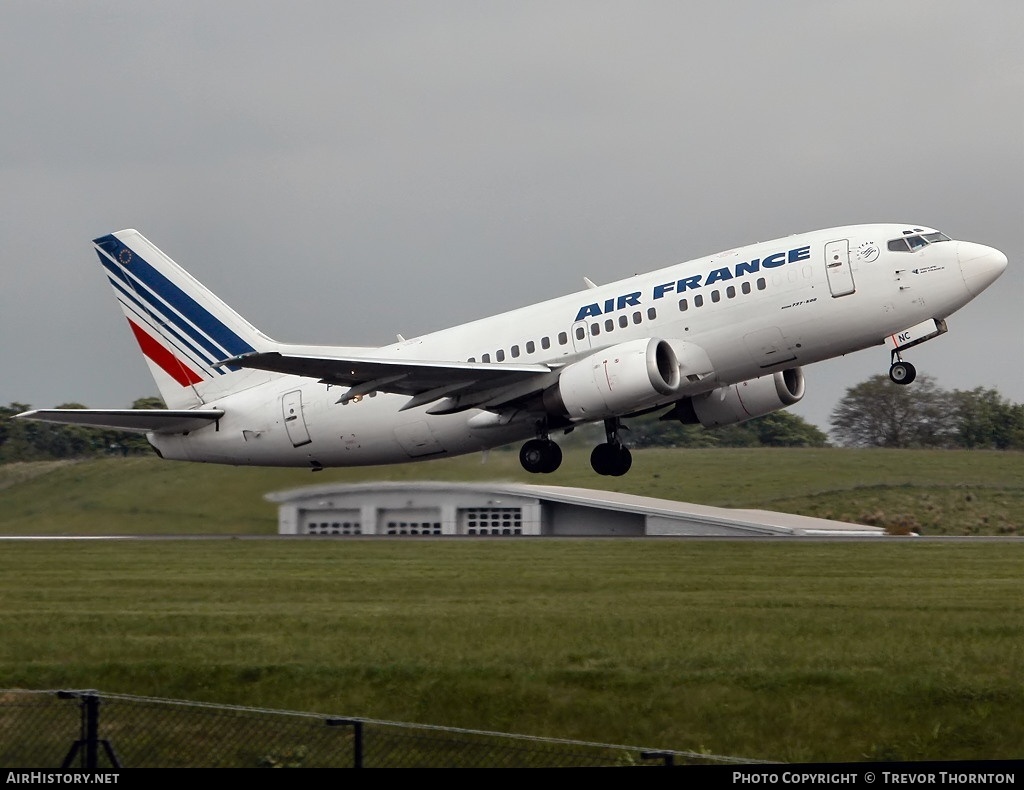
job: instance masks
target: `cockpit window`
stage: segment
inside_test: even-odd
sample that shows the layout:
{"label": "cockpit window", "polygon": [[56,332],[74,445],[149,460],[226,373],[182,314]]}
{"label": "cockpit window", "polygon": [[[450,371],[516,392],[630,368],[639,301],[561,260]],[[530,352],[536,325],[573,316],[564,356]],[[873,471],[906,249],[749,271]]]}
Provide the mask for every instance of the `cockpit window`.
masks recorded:
{"label": "cockpit window", "polygon": [[920,249],[929,244],[952,240],[947,236],[940,232],[931,232],[918,235],[909,235],[889,241],[887,246],[889,251],[900,252],[915,251]]}

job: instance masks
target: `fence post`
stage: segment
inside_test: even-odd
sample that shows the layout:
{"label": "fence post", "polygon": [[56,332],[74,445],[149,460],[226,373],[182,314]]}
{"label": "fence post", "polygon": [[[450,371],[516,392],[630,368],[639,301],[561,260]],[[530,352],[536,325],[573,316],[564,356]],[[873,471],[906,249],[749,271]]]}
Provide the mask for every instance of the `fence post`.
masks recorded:
{"label": "fence post", "polygon": [[327,726],[352,726],[354,735],[354,747],[353,768],[363,768],[363,724],[362,720],[332,718],[325,721]]}
{"label": "fence post", "polygon": [[101,743],[113,767],[117,768],[121,767],[110,743],[99,738],[99,718],[100,698],[97,694],[61,691],[56,694],[61,699],[81,699],[81,717],[80,738],[73,744],[62,765],[62,769],[69,768],[78,752],[84,748],[84,763],[82,767],[86,770],[97,771],[99,763],[99,748]]}

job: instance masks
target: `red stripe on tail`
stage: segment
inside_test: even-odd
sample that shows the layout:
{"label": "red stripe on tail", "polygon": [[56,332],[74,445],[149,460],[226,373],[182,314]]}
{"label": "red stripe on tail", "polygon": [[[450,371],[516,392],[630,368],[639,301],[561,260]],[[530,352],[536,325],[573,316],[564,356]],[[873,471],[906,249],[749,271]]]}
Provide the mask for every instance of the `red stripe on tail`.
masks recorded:
{"label": "red stripe on tail", "polygon": [[183,387],[202,382],[202,378],[189,368],[142,328],[128,318],[132,331],[144,355],[157,365]]}

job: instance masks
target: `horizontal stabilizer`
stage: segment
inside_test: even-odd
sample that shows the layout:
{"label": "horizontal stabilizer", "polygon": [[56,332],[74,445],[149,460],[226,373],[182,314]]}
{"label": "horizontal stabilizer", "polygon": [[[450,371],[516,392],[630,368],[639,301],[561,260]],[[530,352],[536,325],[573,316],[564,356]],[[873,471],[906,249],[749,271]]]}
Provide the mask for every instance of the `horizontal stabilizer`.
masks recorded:
{"label": "horizontal stabilizer", "polygon": [[130,409],[114,410],[84,409],[49,409],[45,410],[34,410],[18,414],[17,418],[53,423],[136,432],[177,433],[195,430],[221,418],[225,412],[216,409],[200,410]]}

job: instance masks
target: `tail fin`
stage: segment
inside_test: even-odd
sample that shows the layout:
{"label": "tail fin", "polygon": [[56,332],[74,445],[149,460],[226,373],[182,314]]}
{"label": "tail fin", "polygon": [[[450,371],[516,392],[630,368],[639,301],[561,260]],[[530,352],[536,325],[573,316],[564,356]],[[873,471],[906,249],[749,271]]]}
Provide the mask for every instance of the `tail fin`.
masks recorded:
{"label": "tail fin", "polygon": [[270,350],[275,344],[163,253],[136,230],[125,230],[93,240],[99,258],[168,409],[192,408],[232,392],[250,387],[268,379],[265,373],[233,367],[214,367],[216,362],[245,353]]}

